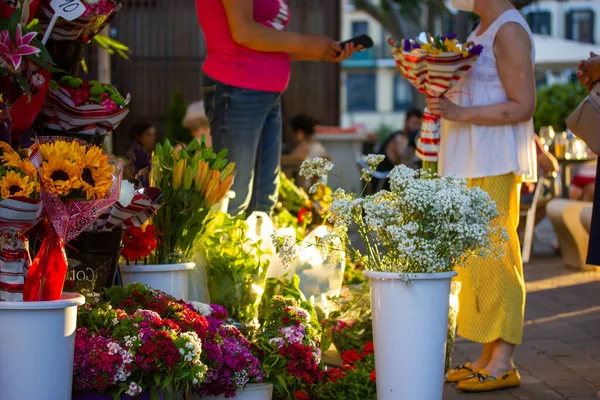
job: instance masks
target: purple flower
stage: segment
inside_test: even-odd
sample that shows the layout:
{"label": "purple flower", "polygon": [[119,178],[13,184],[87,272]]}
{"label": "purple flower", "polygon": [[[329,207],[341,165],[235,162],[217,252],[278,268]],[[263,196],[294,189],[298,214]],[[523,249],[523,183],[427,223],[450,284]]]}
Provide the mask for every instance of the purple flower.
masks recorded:
{"label": "purple flower", "polygon": [[473,55],[477,55],[477,56],[481,55],[481,54],[483,50],[483,46],[481,45],[475,45],[469,49],[469,54]]}
{"label": "purple flower", "polygon": [[137,310],[134,315],[139,316],[140,316],[145,320],[151,322],[159,322],[162,320],[159,314],[153,311],[149,310]]}
{"label": "purple flower", "polygon": [[412,48],[412,46],[411,41],[407,39],[408,40],[404,40],[403,50],[406,52],[410,52]]}
{"label": "purple flower", "polygon": [[443,42],[448,39],[449,40],[453,40],[457,38],[457,35],[455,34],[448,34],[450,35],[445,35],[441,36],[441,41]]}

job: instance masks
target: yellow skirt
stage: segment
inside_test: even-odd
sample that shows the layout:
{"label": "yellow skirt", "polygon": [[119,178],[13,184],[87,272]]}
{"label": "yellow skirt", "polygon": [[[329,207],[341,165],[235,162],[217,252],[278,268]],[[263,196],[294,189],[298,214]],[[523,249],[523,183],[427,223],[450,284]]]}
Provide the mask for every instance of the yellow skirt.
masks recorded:
{"label": "yellow skirt", "polygon": [[466,268],[460,268],[456,280],[462,283],[459,298],[459,310],[457,320],[458,334],[472,342],[487,343],[500,339],[512,344],[518,345],[522,342],[525,301],[526,296],[520,247],[517,229],[519,221],[521,178],[512,174],[469,180],[469,187],[478,187],[487,192],[496,203],[500,215],[493,223],[505,228],[509,239],[504,243],[499,237],[503,251],[499,257],[474,258],[468,262]]}

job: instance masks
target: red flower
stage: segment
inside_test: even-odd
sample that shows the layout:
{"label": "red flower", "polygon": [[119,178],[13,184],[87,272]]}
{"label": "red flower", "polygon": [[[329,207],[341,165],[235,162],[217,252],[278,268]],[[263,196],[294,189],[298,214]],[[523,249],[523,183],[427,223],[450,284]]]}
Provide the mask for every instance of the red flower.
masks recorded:
{"label": "red flower", "polygon": [[126,259],[130,261],[138,261],[146,258],[157,248],[158,238],[161,235],[154,226],[150,225],[144,230],[139,227],[133,227],[126,230],[123,239],[123,248],[121,255]]}
{"label": "red flower", "polygon": [[376,370],[373,370],[371,374],[369,379],[371,380],[369,381],[376,382]]}
{"label": "red flower", "polygon": [[312,219],[312,212],[310,212],[307,208],[303,208],[299,211],[298,216],[298,223],[302,224],[303,222],[304,224],[305,220],[309,220],[307,222],[310,223],[309,221]]}
{"label": "red flower", "polygon": [[358,361],[362,360],[362,356],[355,350],[348,350],[342,354],[342,359],[345,365],[346,364],[351,365]]}
{"label": "red flower", "polygon": [[374,353],[374,346],[373,342],[369,342],[364,346],[362,354],[364,356],[369,355]]}
{"label": "red flower", "polygon": [[346,374],[344,371],[338,368],[334,368],[329,370],[329,380],[333,383],[334,383],[343,378]]}
{"label": "red flower", "polygon": [[295,399],[298,400],[310,400],[310,398],[306,393],[301,390],[298,390],[295,394]]}

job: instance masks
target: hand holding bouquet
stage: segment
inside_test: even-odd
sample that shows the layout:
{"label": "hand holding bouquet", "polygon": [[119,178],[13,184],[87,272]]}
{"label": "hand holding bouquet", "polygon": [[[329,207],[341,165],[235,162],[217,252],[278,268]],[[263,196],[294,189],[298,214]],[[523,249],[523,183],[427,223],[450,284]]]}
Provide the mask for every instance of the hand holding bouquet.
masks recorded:
{"label": "hand holding bouquet", "polygon": [[41,139],[33,148],[32,161],[39,171],[41,179],[42,197],[46,211],[47,228],[49,236],[45,238],[40,251],[33,262],[26,280],[24,297],[26,301],[43,301],[60,299],[68,266],[64,247],[65,243],[75,238],[91,224],[106,209],[118,199],[123,165],[121,161],[102,151],[99,147],[87,145],[74,139],[46,137]]}
{"label": "hand holding bouquet", "polygon": [[[420,91],[430,97],[444,97],[472,67],[481,53],[483,46],[471,43],[459,44],[456,39],[456,34],[446,36],[439,36],[429,43],[425,43],[407,39],[399,43],[392,39],[388,41],[392,48],[392,52],[401,75]],[[417,146],[417,155],[426,163],[425,168],[437,173],[437,164],[440,139],[439,124],[440,117],[431,114],[425,108],[424,120]]]}

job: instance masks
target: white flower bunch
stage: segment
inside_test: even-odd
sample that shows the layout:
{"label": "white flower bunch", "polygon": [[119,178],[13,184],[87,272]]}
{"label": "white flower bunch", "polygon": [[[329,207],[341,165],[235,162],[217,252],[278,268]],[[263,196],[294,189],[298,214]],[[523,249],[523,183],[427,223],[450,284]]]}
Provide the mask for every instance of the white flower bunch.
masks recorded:
{"label": "white flower bunch", "polygon": [[201,315],[205,317],[210,316],[212,313],[212,309],[210,305],[200,302],[194,301],[190,302],[190,303],[196,312]]}
{"label": "white flower bunch", "polygon": [[123,179],[121,183],[120,194],[118,201],[123,207],[128,207],[131,203],[136,193],[136,189],[135,185],[131,182],[127,180]]}
{"label": "white flower bunch", "polygon": [[333,163],[326,159],[317,157],[311,160],[305,160],[301,165],[299,173],[300,176],[310,179],[313,178],[323,178],[328,175],[331,170],[333,169],[334,165]]}
{"label": "white flower bunch", "polygon": [[[328,247],[333,250],[344,246],[370,270],[406,274],[448,272],[459,266],[464,266],[468,258],[475,256],[489,256],[498,251],[497,243],[505,239],[504,230],[493,225],[493,220],[499,215],[496,206],[487,193],[478,188],[469,188],[465,180],[452,177],[441,177],[421,171],[415,171],[405,166],[397,166],[389,173],[390,191],[381,191],[373,195],[359,196],[338,189],[333,194],[329,211],[335,234],[322,239],[319,246],[326,255]],[[303,177],[325,176],[334,166],[322,158],[303,163]],[[363,173],[363,180],[368,182],[382,159],[382,155],[370,155],[365,160],[368,166]],[[280,238],[278,248],[283,259],[295,257],[293,238],[286,239]],[[358,251],[349,240],[347,230],[354,225],[364,242],[365,251]]]}

